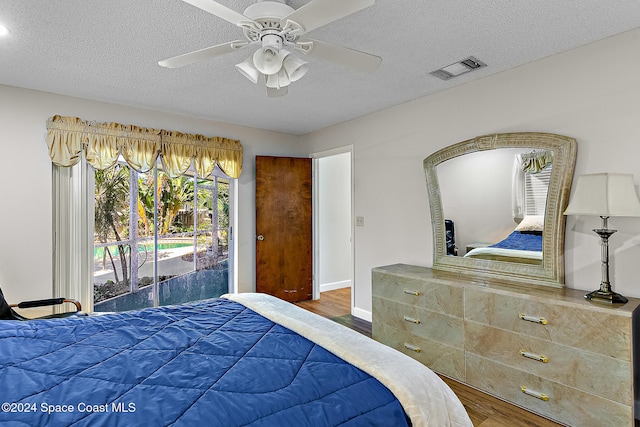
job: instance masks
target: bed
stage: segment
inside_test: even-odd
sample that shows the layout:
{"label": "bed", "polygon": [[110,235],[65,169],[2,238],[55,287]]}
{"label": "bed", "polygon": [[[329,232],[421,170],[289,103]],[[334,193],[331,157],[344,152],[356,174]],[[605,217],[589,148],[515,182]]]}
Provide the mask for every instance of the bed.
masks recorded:
{"label": "bed", "polygon": [[468,252],[465,256],[470,258],[503,261],[515,262],[527,264],[541,264],[542,260],[542,234],[524,233],[518,231],[514,231],[503,240],[493,245],[475,248]]}
{"label": "bed", "polygon": [[544,220],[542,216],[529,216],[524,218],[518,226],[504,239],[497,243],[483,247],[474,248],[465,255],[465,257],[477,259],[481,259],[514,262],[538,265],[542,263],[542,240],[543,222]]}
{"label": "bed", "polygon": [[217,299],[188,304],[85,317],[27,321],[0,321],[0,383],[3,389],[0,424],[4,426],[62,425],[85,426],[143,425],[147,426],[236,425],[269,426],[361,426],[472,426],[469,418],[457,397],[437,375],[416,361],[343,326],[286,302],[264,294],[230,294]]}

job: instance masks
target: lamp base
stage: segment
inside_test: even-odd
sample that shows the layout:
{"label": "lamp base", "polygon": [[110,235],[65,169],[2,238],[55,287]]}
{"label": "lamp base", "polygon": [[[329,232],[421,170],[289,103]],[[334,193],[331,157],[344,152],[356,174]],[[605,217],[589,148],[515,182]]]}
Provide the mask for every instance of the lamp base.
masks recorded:
{"label": "lamp base", "polygon": [[628,302],[628,299],[622,295],[618,293],[610,291],[609,292],[605,292],[599,289],[585,295],[585,299],[595,302],[611,304],[624,304]]}

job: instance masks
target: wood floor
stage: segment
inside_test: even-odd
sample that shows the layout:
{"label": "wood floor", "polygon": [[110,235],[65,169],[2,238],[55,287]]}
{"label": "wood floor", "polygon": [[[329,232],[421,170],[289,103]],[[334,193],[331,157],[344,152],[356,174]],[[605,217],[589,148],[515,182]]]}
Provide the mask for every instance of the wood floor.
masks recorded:
{"label": "wood floor", "polygon": [[[441,378],[452,388],[465,407],[475,427],[555,427],[560,425],[512,405],[448,378]],[[298,302],[299,306],[324,317],[330,318],[365,335],[371,337],[371,327],[370,323],[354,317],[350,315],[350,296],[352,291],[348,288],[321,293],[321,300]]]}

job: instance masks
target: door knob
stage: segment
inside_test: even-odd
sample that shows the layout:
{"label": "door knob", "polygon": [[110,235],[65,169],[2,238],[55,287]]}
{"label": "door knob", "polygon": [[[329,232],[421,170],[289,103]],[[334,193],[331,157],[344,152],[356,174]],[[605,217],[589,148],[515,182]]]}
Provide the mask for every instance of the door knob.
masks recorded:
{"label": "door knob", "polygon": [[262,235],[258,235],[257,238],[257,240],[262,241],[264,240],[264,236]]}

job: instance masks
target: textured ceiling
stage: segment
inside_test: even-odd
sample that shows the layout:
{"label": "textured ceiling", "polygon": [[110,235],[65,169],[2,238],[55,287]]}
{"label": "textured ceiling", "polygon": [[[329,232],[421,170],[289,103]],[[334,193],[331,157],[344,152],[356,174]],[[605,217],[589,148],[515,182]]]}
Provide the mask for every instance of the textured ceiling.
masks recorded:
{"label": "textured ceiling", "polygon": [[[243,38],[240,28],[179,0],[0,0],[0,23],[9,29],[11,35],[0,39],[0,84],[176,113],[299,135],[310,132],[564,51],[640,26],[640,0],[488,0],[484,1],[414,0],[378,0],[373,6],[309,33],[309,37],[381,56],[384,62],[373,73],[362,73],[318,59],[305,57],[312,67],[305,77],[290,86],[288,95],[280,98],[267,98],[263,87],[250,83],[233,67],[254,52],[246,49],[178,69],[166,69],[156,65],[159,60],[206,47]],[[472,55],[486,63],[488,67],[446,82],[430,76],[429,72]],[[241,13],[253,1],[247,0],[218,0],[223,4]],[[309,0],[291,0],[287,3],[296,9]]]}

